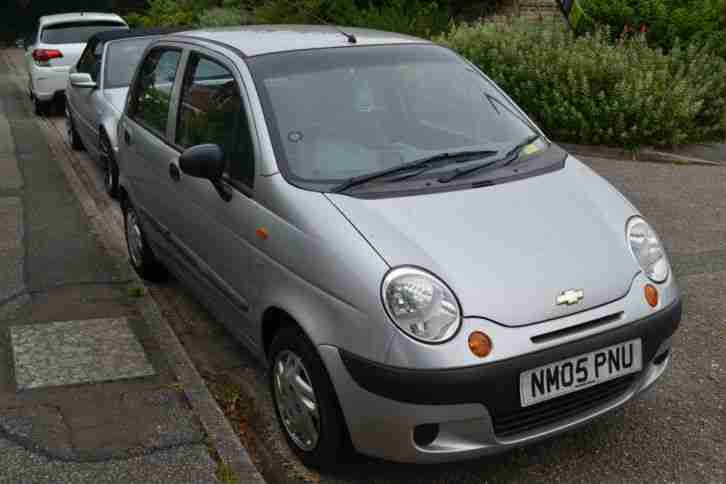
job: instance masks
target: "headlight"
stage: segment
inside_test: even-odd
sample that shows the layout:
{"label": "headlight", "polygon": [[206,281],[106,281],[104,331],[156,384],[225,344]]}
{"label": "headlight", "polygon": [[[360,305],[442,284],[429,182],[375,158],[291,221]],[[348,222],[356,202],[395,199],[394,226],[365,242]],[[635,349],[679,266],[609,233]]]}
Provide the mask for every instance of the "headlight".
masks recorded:
{"label": "headlight", "polygon": [[657,283],[664,282],[667,278],[669,274],[669,266],[664,249],[655,231],[640,217],[636,216],[631,218],[627,223],[626,234],[629,246],[636,260],[648,278]]}
{"label": "headlight", "polygon": [[400,329],[413,338],[428,343],[441,343],[451,338],[459,328],[461,320],[461,313],[458,302],[452,291],[440,280],[434,276],[422,270],[410,267],[402,267],[391,270],[383,280],[382,289],[382,297],[387,314]]}

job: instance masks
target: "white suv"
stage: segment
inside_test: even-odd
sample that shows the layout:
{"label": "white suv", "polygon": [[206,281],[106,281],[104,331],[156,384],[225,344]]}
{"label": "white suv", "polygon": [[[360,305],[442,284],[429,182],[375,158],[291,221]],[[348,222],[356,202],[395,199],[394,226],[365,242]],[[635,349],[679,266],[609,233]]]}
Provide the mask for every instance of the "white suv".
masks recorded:
{"label": "white suv", "polygon": [[29,93],[35,103],[36,115],[46,114],[52,101],[65,93],[70,68],[76,64],[85,47],[87,40],[99,31],[129,27],[119,15],[103,13],[86,13],[80,12],[40,17],[37,29],[30,39],[30,45],[26,46],[26,63],[29,75]]}

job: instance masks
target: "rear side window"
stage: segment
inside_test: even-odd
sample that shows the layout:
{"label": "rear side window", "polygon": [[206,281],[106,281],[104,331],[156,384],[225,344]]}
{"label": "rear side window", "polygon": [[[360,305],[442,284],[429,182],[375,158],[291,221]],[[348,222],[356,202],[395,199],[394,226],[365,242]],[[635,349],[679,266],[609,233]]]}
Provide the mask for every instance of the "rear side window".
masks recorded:
{"label": "rear side window", "polygon": [[147,46],[152,42],[153,38],[141,38],[136,39],[120,41],[109,44],[108,50],[106,56],[105,83],[105,88],[109,88],[128,87],[131,83],[136,68]]}
{"label": "rear side window", "polygon": [[178,67],[181,56],[181,51],[174,49],[157,48],[151,51],[141,65],[134,87],[130,105],[130,116],[137,121],[160,136],[165,138],[172,91],[177,74]]}
{"label": "rear side window", "polygon": [[62,23],[49,25],[43,28],[41,34],[41,42],[47,44],[61,44],[86,43],[91,36],[101,31],[121,29],[127,29],[128,27],[122,23],[111,21],[95,21],[93,22],[80,22]]}
{"label": "rear side window", "polygon": [[185,76],[181,98],[176,136],[176,143],[184,148],[207,143],[217,144],[222,148],[227,164],[226,174],[231,178],[252,186],[254,177],[254,152],[248,124],[238,84],[228,68],[219,63],[193,53],[190,58]]}

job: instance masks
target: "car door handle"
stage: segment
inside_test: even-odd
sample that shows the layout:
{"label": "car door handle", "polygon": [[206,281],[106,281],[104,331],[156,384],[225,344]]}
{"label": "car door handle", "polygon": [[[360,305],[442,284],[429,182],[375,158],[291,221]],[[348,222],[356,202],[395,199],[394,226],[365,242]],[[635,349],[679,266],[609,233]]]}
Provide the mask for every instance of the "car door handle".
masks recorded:
{"label": "car door handle", "polygon": [[169,164],[169,175],[171,179],[177,182],[180,180],[180,171],[178,167],[175,163],[174,164],[173,162]]}

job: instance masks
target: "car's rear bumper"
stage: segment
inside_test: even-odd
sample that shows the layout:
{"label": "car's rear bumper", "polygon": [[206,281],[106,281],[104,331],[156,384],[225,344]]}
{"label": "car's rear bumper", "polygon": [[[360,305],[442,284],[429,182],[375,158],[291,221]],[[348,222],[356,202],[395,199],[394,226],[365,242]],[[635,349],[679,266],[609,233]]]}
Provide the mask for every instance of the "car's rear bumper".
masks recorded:
{"label": "car's rear bumper", "polygon": [[40,101],[47,102],[64,95],[68,82],[70,68],[66,67],[46,67],[34,66],[30,75],[32,95]]}
{"label": "car's rear bumper", "polygon": [[[652,316],[587,338],[518,357],[485,365],[449,370],[416,370],[391,367],[372,362],[327,345],[320,346],[321,352],[339,396],[354,446],[362,453],[396,461],[430,463],[469,458],[499,452],[546,438],[577,426],[626,402],[655,382],[665,370],[670,360],[670,340],[681,319],[681,302],[677,301]],[[643,368],[640,372],[522,409],[519,399],[519,375],[522,371],[640,337],[642,344]],[[438,435],[429,444],[421,445],[414,442],[414,428],[426,424],[438,424]]]}

